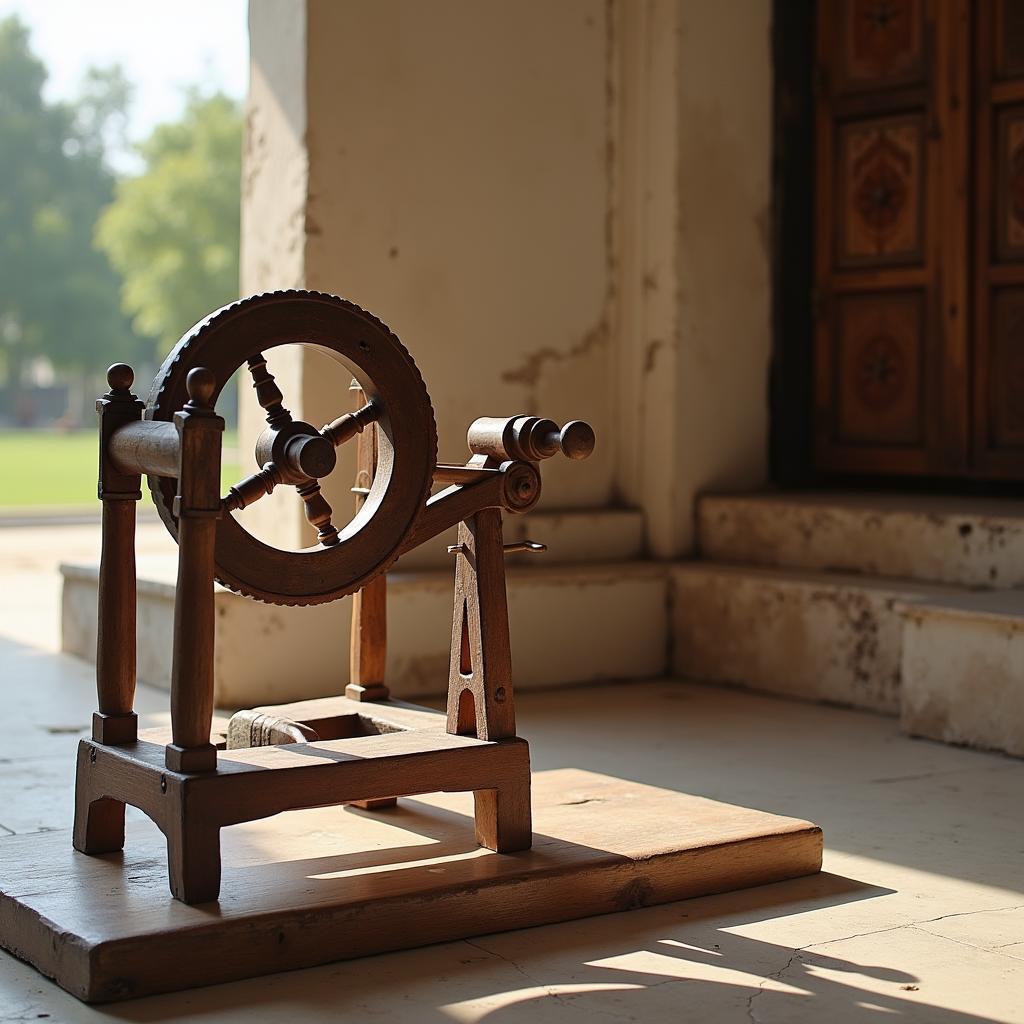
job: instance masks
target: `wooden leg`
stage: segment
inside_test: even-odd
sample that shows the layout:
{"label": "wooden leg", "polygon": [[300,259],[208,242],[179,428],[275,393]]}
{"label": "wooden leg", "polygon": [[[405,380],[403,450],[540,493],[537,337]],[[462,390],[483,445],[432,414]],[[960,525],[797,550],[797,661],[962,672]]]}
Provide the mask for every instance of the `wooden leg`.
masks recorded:
{"label": "wooden leg", "polygon": [[167,830],[168,870],[171,891],[174,897],[187,904],[195,904],[216,900],[219,896],[221,868],[219,827],[205,825],[191,825],[181,822]]}
{"label": "wooden leg", "polygon": [[510,853],[528,849],[532,846],[532,823],[530,797],[530,783],[528,775],[525,779],[507,784],[497,789],[479,790],[474,793],[475,809],[476,837],[479,844],[498,853]]}
{"label": "wooden leg", "polygon": [[74,819],[72,840],[74,849],[87,854],[101,854],[123,850],[125,839],[124,827],[125,813],[125,803],[103,795],[103,789],[96,787],[94,773],[96,769],[93,744],[83,740],[79,746],[77,758]]}
{"label": "wooden leg", "polygon": [[[351,700],[364,701],[386,701],[389,697],[389,690],[385,683],[387,636],[387,584],[385,575],[378,575],[353,595],[350,654],[350,681],[344,694]],[[377,471],[378,428],[376,423],[371,423],[359,435],[357,441],[356,509],[361,508]],[[354,380],[351,390],[356,391],[356,401],[362,406],[368,398]]]}
{"label": "wooden leg", "polygon": [[99,742],[113,744],[134,742],[137,734],[137,718],[133,709],[136,684],[136,594],[135,537],[136,502],[134,498],[104,500],[102,507],[102,542],[99,575],[99,607],[96,667],[98,711],[93,718],[93,738]]}
{"label": "wooden leg", "polygon": [[76,794],[76,803],[73,836],[73,845],[76,850],[91,855],[122,851],[125,843],[125,803],[110,798],[88,799]]}
{"label": "wooden leg", "polygon": [[214,699],[214,676],[213,672],[215,631],[214,583],[214,552],[216,536],[216,520],[212,518],[189,518],[181,516],[178,527],[179,561],[174,615],[171,690],[172,743],[166,747],[165,762],[170,771],[185,772],[216,771],[217,759],[216,750],[210,741]]}

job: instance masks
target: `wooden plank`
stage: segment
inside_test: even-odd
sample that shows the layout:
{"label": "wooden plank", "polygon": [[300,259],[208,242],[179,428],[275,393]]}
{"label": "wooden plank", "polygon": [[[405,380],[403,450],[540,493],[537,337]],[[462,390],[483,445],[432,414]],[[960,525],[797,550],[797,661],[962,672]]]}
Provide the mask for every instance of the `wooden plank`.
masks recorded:
{"label": "wooden plank", "polygon": [[343,959],[733,890],[816,873],[821,863],[822,831],[810,823],[567,768],[534,777],[534,848],[508,856],[479,849],[473,839],[471,799],[465,794],[431,795],[378,815],[336,808],[304,811],[223,831],[224,882],[218,906],[190,907],[171,898],[166,888],[163,838],[149,822],[130,826],[124,856],[90,857],[74,852],[67,832],[38,833],[0,839],[0,943],[83,1001],[113,1001],[327,963]]}

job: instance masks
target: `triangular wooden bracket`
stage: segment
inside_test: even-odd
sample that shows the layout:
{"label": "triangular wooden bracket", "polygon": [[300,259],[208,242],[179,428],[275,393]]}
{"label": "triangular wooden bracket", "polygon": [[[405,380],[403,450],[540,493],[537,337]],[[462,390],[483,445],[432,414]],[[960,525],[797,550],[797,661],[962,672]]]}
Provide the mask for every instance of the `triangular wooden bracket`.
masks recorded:
{"label": "triangular wooden bracket", "polygon": [[512,737],[516,734],[504,562],[501,513],[499,509],[485,509],[460,524],[456,557],[455,586],[450,671],[447,707],[449,733],[471,735],[490,741]]}

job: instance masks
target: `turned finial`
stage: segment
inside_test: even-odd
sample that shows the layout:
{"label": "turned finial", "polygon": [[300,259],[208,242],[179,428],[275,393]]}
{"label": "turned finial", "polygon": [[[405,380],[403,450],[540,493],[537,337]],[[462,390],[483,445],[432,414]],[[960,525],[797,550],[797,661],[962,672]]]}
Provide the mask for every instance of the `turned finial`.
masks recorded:
{"label": "turned finial", "polygon": [[109,388],[113,392],[128,392],[132,386],[134,381],[134,371],[127,363],[115,363],[108,368],[107,373],[107,380]]}
{"label": "turned finial", "polygon": [[571,460],[580,460],[589,457],[593,452],[595,445],[595,434],[593,428],[583,420],[575,420],[567,423],[563,426],[558,436],[559,447],[564,455]]}
{"label": "turned finial", "polygon": [[567,458],[577,460],[587,458],[595,448],[595,433],[588,423],[580,420],[570,421],[560,428],[553,420],[526,415],[505,418],[483,417],[476,420],[470,426],[467,438],[472,453],[503,461],[508,459],[535,462],[549,458],[561,451]]}
{"label": "turned finial", "polygon": [[190,405],[201,408],[211,408],[213,396],[216,386],[216,378],[212,371],[205,367],[197,367],[189,371],[186,380],[186,388],[188,393]]}

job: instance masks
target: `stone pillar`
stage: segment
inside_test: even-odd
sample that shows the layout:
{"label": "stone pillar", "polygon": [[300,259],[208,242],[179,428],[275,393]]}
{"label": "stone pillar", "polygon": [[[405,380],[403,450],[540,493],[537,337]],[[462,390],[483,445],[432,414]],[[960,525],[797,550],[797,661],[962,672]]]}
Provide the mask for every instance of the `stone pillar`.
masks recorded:
{"label": "stone pillar", "polygon": [[722,5],[692,0],[617,1],[612,8],[616,78],[612,98],[617,180],[615,213],[617,268],[613,325],[620,395],[616,473],[620,491],[645,511],[648,553],[659,558],[686,556],[695,546],[693,504],[700,491],[754,489],[767,483],[768,369],[771,348],[770,315],[771,108],[770,0],[738,0]]}

